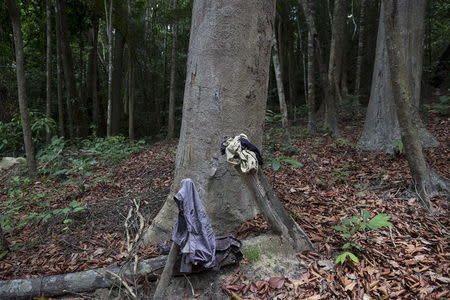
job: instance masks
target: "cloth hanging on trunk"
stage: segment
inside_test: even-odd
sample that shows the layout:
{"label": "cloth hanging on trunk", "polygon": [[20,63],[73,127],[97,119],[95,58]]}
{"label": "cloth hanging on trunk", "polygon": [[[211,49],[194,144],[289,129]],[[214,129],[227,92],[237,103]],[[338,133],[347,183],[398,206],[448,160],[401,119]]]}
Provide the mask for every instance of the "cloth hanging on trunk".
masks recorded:
{"label": "cloth hanging on trunk", "polygon": [[181,261],[180,272],[187,273],[192,272],[192,266],[200,266],[206,268],[212,268],[216,266],[216,260],[215,256],[216,246],[216,242],[212,228],[201,199],[192,180],[188,178],[182,180],[180,189],[174,197],[179,209],[178,217],[172,233],[172,240],[179,245],[182,253]]}
{"label": "cloth hanging on trunk", "polygon": [[226,154],[226,158],[229,163],[235,165],[239,165],[242,172],[247,173],[253,170],[258,170],[258,164],[263,164],[262,158],[258,148],[249,142],[248,138],[244,133],[239,135],[228,139],[221,144],[221,150],[222,154]]}

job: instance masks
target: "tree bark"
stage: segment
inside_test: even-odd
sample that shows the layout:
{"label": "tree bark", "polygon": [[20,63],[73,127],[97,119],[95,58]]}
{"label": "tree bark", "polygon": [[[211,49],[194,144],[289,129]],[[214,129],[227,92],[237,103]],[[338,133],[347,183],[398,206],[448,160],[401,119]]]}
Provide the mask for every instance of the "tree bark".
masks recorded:
{"label": "tree bark", "polygon": [[[384,15],[381,10],[379,23],[375,61],[370,98],[363,131],[358,143],[361,148],[372,150],[380,150],[389,153],[393,153],[397,147],[395,143],[401,140],[399,125],[394,103],[394,97],[392,89],[392,82],[387,55]],[[428,132],[420,119],[418,108],[421,95],[421,87],[423,55],[424,22],[415,22],[422,19],[425,12],[424,5],[422,0],[416,4],[403,0],[410,4],[403,7],[409,11],[399,15],[400,37],[402,44],[401,50],[402,54],[407,60],[406,66],[408,74],[408,79],[411,83],[411,94],[413,102],[413,117],[418,120],[417,124],[419,132],[419,136],[423,146],[434,146],[438,145],[437,140]]]}
{"label": "tree bark", "polygon": [[355,90],[354,94],[357,96],[361,95],[360,94],[361,75],[362,67],[362,62],[364,46],[365,23],[365,17],[366,1],[368,0],[362,0],[361,3],[359,22],[358,42],[357,59],[356,67],[355,84]]}
{"label": "tree bark", "polygon": [[[152,223],[144,238],[147,243],[154,243],[168,236],[173,226],[177,212],[173,198],[178,189],[181,180],[188,177],[194,181],[205,206],[215,234],[220,234],[234,229],[243,221],[254,217],[257,212],[255,204],[255,193],[246,183],[246,177],[242,176],[220,155],[219,146],[225,137],[245,133],[257,147],[261,147],[267,95],[267,89],[272,42],[275,1],[241,0],[194,0],[183,108],[183,115],[180,138],[177,152],[174,181],[167,201]],[[272,189],[268,185],[263,187],[265,193],[270,194]],[[309,248],[303,236],[303,247],[297,244],[298,248]],[[258,172],[258,181],[264,181],[264,177]],[[299,226],[288,216],[295,226]],[[280,202],[276,199],[282,210]]]}
{"label": "tree bark", "polygon": [[122,114],[122,110],[121,99],[122,101],[121,93],[123,81],[123,59],[124,53],[125,39],[121,33],[116,30],[114,40],[113,59],[112,82],[112,87],[111,91],[112,95],[111,112],[110,135],[112,136],[120,134],[120,122]]}
{"label": "tree bark", "polygon": [[277,43],[275,36],[273,36],[273,46],[272,57],[274,69],[275,76],[277,85],[278,95],[281,117],[282,126],[284,130],[286,135],[289,136],[288,131],[288,115],[286,102],[282,75]]}
{"label": "tree bark", "polygon": [[60,27],[58,29],[60,32],[62,54],[61,58],[62,58],[64,72],[65,84],[67,93],[66,102],[68,122],[69,133],[70,137],[75,137],[74,126],[74,105],[78,96],[75,77],[72,56],[72,52],[70,47],[67,29],[67,22],[66,17],[64,0],[56,0],[56,4],[58,12],[59,19],[59,23]]}
{"label": "tree bark", "polygon": [[307,74],[308,78],[307,82],[308,86],[308,95],[307,99],[308,107],[308,132],[315,133],[317,129],[316,118],[316,110],[315,87],[315,79],[314,56],[315,56],[314,49],[314,39],[313,35],[310,31],[308,34],[308,48],[307,52],[308,60],[307,65],[308,63],[308,69]]}
{"label": "tree bark", "polygon": [[17,4],[15,0],[5,0],[9,13],[12,25],[14,41],[16,61],[16,72],[18,88],[18,95],[19,105],[22,127],[25,149],[30,176],[35,176],[37,169],[36,159],[35,161],[34,145],[32,139],[32,135],[27,101],[26,82],[24,64],[23,39],[22,38],[21,23],[19,11]]}
{"label": "tree bark", "polygon": [[[51,4],[52,6],[51,0],[46,0],[46,58],[46,118],[52,118],[51,103],[51,80],[52,76],[51,63],[52,41],[51,43],[52,29],[52,21]],[[47,130],[46,135],[46,139],[48,143],[51,138],[51,132]]]}
{"label": "tree bark", "polygon": [[319,69],[320,77],[324,95],[324,101],[327,106],[324,124],[330,130],[332,135],[337,135],[338,133],[336,115],[335,107],[335,103],[331,93],[331,83],[329,80],[326,68],[322,54],[322,50],[315,23],[313,10],[312,5],[312,1],[306,0],[298,0],[303,9],[309,31],[313,37],[314,45],[315,55]]}
{"label": "tree bark", "polygon": [[[129,40],[128,45],[128,88],[127,86],[128,94],[128,133],[129,139],[133,140],[135,138],[134,127],[134,86],[135,88],[134,81],[134,62],[133,58],[135,54],[134,53],[132,44]],[[131,2],[132,1],[128,0],[128,19],[131,20],[132,14],[132,10]],[[128,28],[129,32],[131,29],[131,25]]]}
{"label": "tree bark", "polygon": [[98,44],[98,17],[94,16],[92,20],[93,25],[89,32],[89,43],[90,49],[89,54],[87,76],[87,90],[89,102],[93,103],[92,104],[92,116],[93,134],[98,136],[99,120],[99,107],[97,89],[97,82],[98,62],[97,58]]}
{"label": "tree bark", "polygon": [[[345,22],[346,14],[346,4],[347,0],[335,0],[334,3],[333,15],[332,32],[330,51],[328,74],[328,79],[331,85],[330,88],[332,97],[334,104],[329,104],[335,106],[337,102],[342,102],[342,94],[340,86],[341,81],[342,67],[342,63],[344,52]],[[334,111],[336,114],[336,109],[335,107],[330,111]],[[327,108],[329,105],[326,105],[326,109]],[[326,110],[327,114],[328,110]]]}
{"label": "tree bark", "polygon": [[58,127],[60,136],[65,137],[65,124],[64,109],[63,78],[62,69],[63,71],[62,62],[62,48],[60,34],[60,20],[58,10],[58,5],[55,5],[55,9],[56,29],[55,31],[56,35],[56,51],[57,57],[56,55],[57,77],[57,98],[58,104]]}
{"label": "tree bark", "polygon": [[[407,14],[410,6],[419,6],[419,9],[425,10],[425,6],[426,0],[417,1],[413,4],[407,3],[410,1],[402,0],[384,0],[382,6],[382,12],[384,15],[387,55],[388,65],[392,80],[392,90],[396,112],[400,127],[400,132],[406,155],[417,193],[424,206],[430,209],[431,205],[430,197],[435,195],[442,191],[448,192],[450,187],[449,182],[432,171],[426,162],[419,136],[417,126],[417,119],[414,118],[413,113],[415,109],[414,97],[411,93],[413,89],[412,83],[414,83],[409,72],[407,64],[411,61],[408,57],[411,53],[400,51],[403,47],[402,38],[405,34],[409,34],[409,28],[402,26],[402,15]],[[421,12],[422,19],[415,18],[413,22],[420,23],[424,23],[424,14]]]}
{"label": "tree bark", "polygon": [[113,63],[113,54],[112,52],[113,48],[112,19],[113,4],[113,0],[104,0],[105,12],[105,20],[107,36],[108,43],[107,47],[108,59],[108,87],[107,122],[107,136],[111,136],[112,130],[111,124],[112,116],[112,85]]}
{"label": "tree bark", "polygon": [[177,6],[177,0],[173,0],[172,5],[173,12],[172,19],[173,17],[172,28],[172,42],[171,59],[170,82],[169,101],[168,124],[168,128],[167,139],[172,139],[174,136],[175,118],[174,113],[175,115],[175,86],[176,64],[176,55],[177,33],[177,25],[175,20],[176,16],[175,10]]}

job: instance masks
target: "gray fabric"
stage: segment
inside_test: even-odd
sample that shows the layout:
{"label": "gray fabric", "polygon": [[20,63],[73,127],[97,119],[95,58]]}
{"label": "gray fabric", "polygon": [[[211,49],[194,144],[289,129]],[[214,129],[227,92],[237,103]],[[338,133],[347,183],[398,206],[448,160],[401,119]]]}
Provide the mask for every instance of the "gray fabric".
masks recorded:
{"label": "gray fabric", "polygon": [[182,180],[180,189],[174,198],[179,208],[179,214],[174,228],[172,234],[172,240],[179,245],[182,253],[180,272],[186,273],[191,272],[193,265],[199,265],[209,269],[215,267],[216,262],[215,257],[216,243],[213,231],[205,210],[201,199],[192,180],[188,178]]}

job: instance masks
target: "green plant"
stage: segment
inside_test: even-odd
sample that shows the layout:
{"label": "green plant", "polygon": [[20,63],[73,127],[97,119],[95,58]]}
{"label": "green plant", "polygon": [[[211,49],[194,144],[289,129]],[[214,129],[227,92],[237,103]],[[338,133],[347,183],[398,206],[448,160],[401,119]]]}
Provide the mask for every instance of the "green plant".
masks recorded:
{"label": "green plant", "polygon": [[345,146],[349,146],[354,145],[351,142],[344,138],[338,138],[332,143],[333,147]]}
{"label": "green plant", "polygon": [[308,116],[308,105],[306,104],[302,104],[304,105],[296,106],[294,108],[294,113],[295,115],[300,117],[304,117]]}
{"label": "green plant", "polygon": [[[10,122],[5,122],[7,123],[0,122],[0,156],[16,156],[24,154],[23,145],[23,136],[20,115],[15,115]],[[35,112],[30,112],[30,116],[31,128],[33,139],[36,149],[42,148],[46,141],[47,132],[54,134],[56,130],[56,122],[52,119],[45,116],[44,114]]]}
{"label": "green plant", "polygon": [[428,105],[424,105],[424,107],[428,110],[434,110],[438,112],[439,114],[446,115],[449,113],[450,107],[450,96],[448,95],[443,95],[439,97],[439,103],[435,104]]}
{"label": "green plant", "polygon": [[286,143],[282,146],[281,150],[284,154],[289,156],[292,155],[298,154],[299,152],[298,148],[293,145],[290,143]]}
{"label": "green plant", "polygon": [[260,252],[259,248],[255,247],[252,247],[242,250],[244,258],[246,258],[249,262],[253,263],[257,261],[260,257]]}
{"label": "green plant", "polygon": [[265,121],[270,124],[273,124],[278,122],[281,121],[282,115],[281,113],[276,113],[268,109],[266,111],[265,117]]}
{"label": "green plant", "polygon": [[277,171],[282,168],[284,167],[283,163],[286,163],[291,165],[295,167],[303,167],[303,164],[300,162],[296,160],[289,157],[283,156],[278,156],[280,157],[270,159],[270,164],[272,168],[273,171]]}
{"label": "green plant", "polygon": [[351,171],[350,171],[337,168],[333,170],[333,175],[334,179],[333,179],[329,182],[334,183],[344,183],[348,178],[351,174]]}
{"label": "green plant", "polygon": [[400,154],[403,154],[404,152],[404,145],[402,141],[398,140],[399,141],[394,141],[390,144],[392,144],[394,148],[394,151]]}
{"label": "green plant", "polygon": [[[361,249],[360,245],[357,242],[354,238],[354,235],[358,232],[362,232],[366,230],[375,230],[379,229],[383,227],[389,227],[394,226],[389,222],[390,216],[385,214],[376,214],[373,218],[369,220],[370,213],[367,211],[363,211],[361,215],[356,215],[349,218],[342,219],[342,226],[333,226],[333,229],[339,231],[342,238],[346,241],[342,247],[343,250],[347,250],[355,248],[357,249]],[[335,263],[344,263],[347,257],[348,257],[357,264],[359,261],[358,257],[348,250],[339,254],[336,258]]]}

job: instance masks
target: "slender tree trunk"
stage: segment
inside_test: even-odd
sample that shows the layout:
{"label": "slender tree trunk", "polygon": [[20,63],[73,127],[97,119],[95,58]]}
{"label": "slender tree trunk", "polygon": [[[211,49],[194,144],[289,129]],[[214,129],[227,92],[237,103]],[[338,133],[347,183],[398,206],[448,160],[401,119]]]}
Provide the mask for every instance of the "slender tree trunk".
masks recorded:
{"label": "slender tree trunk", "polygon": [[316,110],[315,87],[315,76],[314,59],[315,55],[314,46],[314,39],[313,35],[310,31],[308,34],[308,46],[307,50],[308,58],[308,70],[307,74],[308,76],[307,83],[308,87],[307,90],[308,94],[307,98],[308,108],[308,132],[315,133],[317,129],[316,118]]}
{"label": "slender tree trunk", "polygon": [[128,96],[128,134],[130,139],[132,140],[135,138],[134,127],[134,79],[134,72],[135,72],[134,68],[134,64],[132,60],[132,59],[131,55],[129,58],[129,69]]}
{"label": "slender tree trunk", "polygon": [[289,88],[289,110],[291,114],[291,119],[293,115],[294,116],[293,120],[295,118],[295,114],[294,107],[295,109],[296,88],[294,70],[295,66],[296,68],[296,64],[294,61],[294,42],[292,39],[289,44],[288,63],[288,67],[287,65],[288,70]]}
{"label": "slender tree trunk", "polygon": [[335,103],[342,102],[342,94],[340,86],[341,81],[342,69],[342,63],[344,52],[345,23],[346,13],[346,0],[335,0],[334,3],[333,17],[332,32],[329,63],[328,74],[329,81],[331,85],[331,89],[332,97]]}
{"label": "slender tree trunk", "polygon": [[105,11],[105,15],[106,31],[108,42],[107,48],[108,58],[108,87],[107,122],[107,136],[112,136],[112,129],[111,125],[112,117],[112,85],[113,63],[113,58],[112,47],[113,43],[112,22],[113,0],[104,0]]}
{"label": "slender tree trunk", "polygon": [[[299,24],[300,13],[298,13],[297,22],[297,28],[299,40],[299,49],[301,53],[302,59],[303,81],[303,85],[305,102],[308,106],[309,104],[308,93],[308,73],[304,47],[303,44],[302,33],[300,29],[300,22]],[[310,130],[310,118],[309,107],[308,110],[308,131],[313,133],[316,129]],[[309,34],[307,37],[307,41],[306,50],[308,56],[309,46],[308,42],[309,40]],[[314,59],[314,53],[313,42],[311,39],[312,55],[312,59]],[[314,123],[313,125],[315,129],[315,115],[312,120]],[[315,113],[314,109],[312,113]]]}
{"label": "slender tree trunk", "polygon": [[[413,90],[411,78],[407,65],[409,59],[405,56],[411,54],[400,51],[403,47],[401,35],[406,34],[407,28],[401,25],[402,20],[399,15],[408,13],[408,1],[404,0],[384,0],[382,5],[385,23],[386,46],[388,56],[389,68],[392,79],[392,89],[396,111],[400,127],[401,136],[412,177],[420,199],[427,208],[431,207],[430,197],[437,194],[441,191],[449,192],[450,185],[448,181],[432,171],[426,162],[419,136],[417,128],[417,119],[414,118],[413,112],[415,108],[414,98],[411,93]],[[419,5],[421,9],[425,10],[425,0],[417,1],[412,5]],[[413,22],[424,22],[424,14],[421,12],[422,19],[415,18]]]}
{"label": "slender tree trunk", "polygon": [[173,0],[172,5],[173,12],[172,35],[172,42],[171,61],[170,82],[169,101],[168,124],[168,128],[167,139],[172,139],[174,136],[175,118],[174,113],[175,115],[175,86],[176,64],[176,55],[177,33],[177,25],[175,19],[175,10],[177,6],[177,0]]}
{"label": "slender tree trunk", "polygon": [[[261,147],[263,126],[266,104],[272,42],[266,37],[271,37],[274,17],[275,1],[245,0],[194,0],[183,108],[183,116],[176,161],[174,182],[167,201],[152,223],[145,237],[146,243],[155,243],[169,234],[174,223],[177,211],[173,197],[177,190],[182,179],[189,177],[193,180],[204,203],[215,234],[220,234],[234,228],[243,221],[253,217],[257,211],[254,198],[261,196],[266,202],[268,198],[276,197],[261,172],[246,176],[237,174],[235,169],[228,164],[218,148],[224,137],[245,133],[256,146]],[[286,213],[278,200],[277,215],[284,222],[278,226],[285,226],[290,221],[289,225],[293,232],[300,232],[299,227]],[[310,245],[304,235],[294,241],[296,249],[309,249]],[[257,186],[251,184],[250,178],[255,179]]]}
{"label": "slender tree trunk", "polygon": [[322,50],[319,38],[317,33],[312,6],[312,1],[308,0],[299,0],[301,6],[304,12],[309,31],[313,37],[315,57],[318,64],[321,82],[322,87],[324,95],[324,101],[327,106],[325,118],[325,127],[326,125],[334,136],[338,134],[336,115],[336,111],[335,102],[333,98],[332,98],[330,81],[329,80],[324,59],[322,55]]}
{"label": "slender tree trunk", "polygon": [[342,96],[341,98],[340,82],[343,48],[343,42],[345,19],[345,0],[335,0],[334,5],[333,16],[332,33],[329,62],[328,75],[328,81],[330,85],[330,96],[325,103],[325,124],[331,131],[333,135],[337,135],[337,118],[336,103],[341,102]]}
{"label": "slender tree trunk", "polygon": [[[361,148],[372,150],[380,150],[389,153],[395,152],[396,147],[396,143],[401,140],[399,125],[396,113],[392,88],[392,81],[389,66],[385,35],[385,26],[383,10],[381,8],[380,15],[375,60],[369,104],[367,110],[364,128],[358,143]],[[399,15],[400,21],[402,47],[398,49],[407,60],[408,77],[411,82],[411,94],[413,98],[414,108],[413,115],[417,122],[420,140],[425,147],[438,145],[437,141],[427,130],[420,119],[418,108],[421,95],[421,87],[423,60],[423,46],[424,24],[415,20],[422,20],[425,9],[423,9],[423,0],[413,3],[406,0],[402,0],[405,8],[407,12]]]}
{"label": "slender tree trunk", "polygon": [[124,52],[125,40],[123,36],[120,32],[116,30],[115,34],[113,54],[113,64],[112,87],[111,124],[110,135],[116,135],[120,134],[120,122],[123,111],[122,108],[122,100],[121,93],[123,82],[123,62]]}
{"label": "slender tree trunk", "polygon": [[59,132],[60,136],[65,137],[65,124],[64,109],[63,78],[62,69],[63,71],[62,62],[62,50],[60,34],[60,20],[57,6],[56,4],[55,9],[56,31],[55,29],[56,37],[56,53],[57,79],[58,115],[58,124]]}
{"label": "slender tree trunk", "polygon": [[364,47],[365,21],[366,1],[368,0],[361,0],[360,16],[359,21],[358,45],[357,58],[356,66],[355,85],[355,90],[354,94],[358,96],[360,95],[361,76],[362,66],[363,53]]}
{"label": "slender tree trunk", "polygon": [[58,30],[60,30],[61,45],[62,53],[61,59],[62,58],[64,73],[66,90],[67,94],[66,101],[67,112],[69,133],[70,137],[75,137],[74,126],[74,106],[71,104],[75,104],[77,97],[78,97],[72,57],[72,52],[70,46],[68,37],[66,16],[64,0],[56,0],[56,5],[58,10],[58,14],[60,21],[60,26]]}
{"label": "slender tree trunk", "polygon": [[[51,54],[52,50],[51,46],[52,44],[51,40],[52,32],[52,25],[51,27],[52,21],[51,5],[51,0],[46,0],[46,40],[46,118],[52,118],[51,105],[51,80],[52,76],[51,63]],[[47,131],[46,138],[47,142],[49,142],[51,138],[51,132]]]}
{"label": "slender tree trunk", "polygon": [[16,71],[18,87],[18,93],[19,105],[24,141],[26,156],[30,175],[34,176],[37,170],[37,166],[35,158],[34,147],[32,139],[32,135],[27,101],[26,84],[24,64],[23,39],[22,38],[21,23],[18,6],[15,0],[5,0],[9,13],[12,25],[14,41],[16,61]]}
{"label": "slender tree trunk", "polygon": [[90,47],[87,72],[87,96],[89,100],[92,105],[92,114],[93,134],[98,136],[99,118],[99,107],[97,91],[97,82],[98,62],[97,58],[98,44],[98,17],[94,15],[92,22],[92,27],[89,32],[89,45]]}
{"label": "slender tree trunk", "polygon": [[79,81],[79,93],[78,95],[79,103],[77,111],[78,113],[77,118],[75,122],[77,130],[77,136],[86,137],[89,133],[89,126],[90,122],[89,117],[89,108],[87,99],[88,95],[88,92],[86,88],[86,64],[84,60],[85,44],[84,35],[80,32],[79,43],[79,74],[80,72]]}
{"label": "slender tree trunk", "polygon": [[[128,133],[129,139],[133,140],[135,138],[134,127],[134,71],[135,73],[134,66],[134,62],[133,58],[134,56],[133,45],[130,38],[128,42],[128,57],[127,61],[128,65],[128,84],[127,88],[128,92],[127,95],[128,109],[127,107],[128,113]],[[131,20],[132,16],[132,9],[131,0],[127,0],[128,15],[128,19]],[[131,30],[131,26],[129,26],[129,32],[129,34]]]}
{"label": "slender tree trunk", "polygon": [[280,61],[279,60],[279,56],[276,37],[273,35],[273,46],[272,57],[276,80],[277,86],[279,103],[280,107],[282,126],[287,136],[289,136],[288,131],[288,121],[287,104],[286,106],[284,87],[282,78]]}

